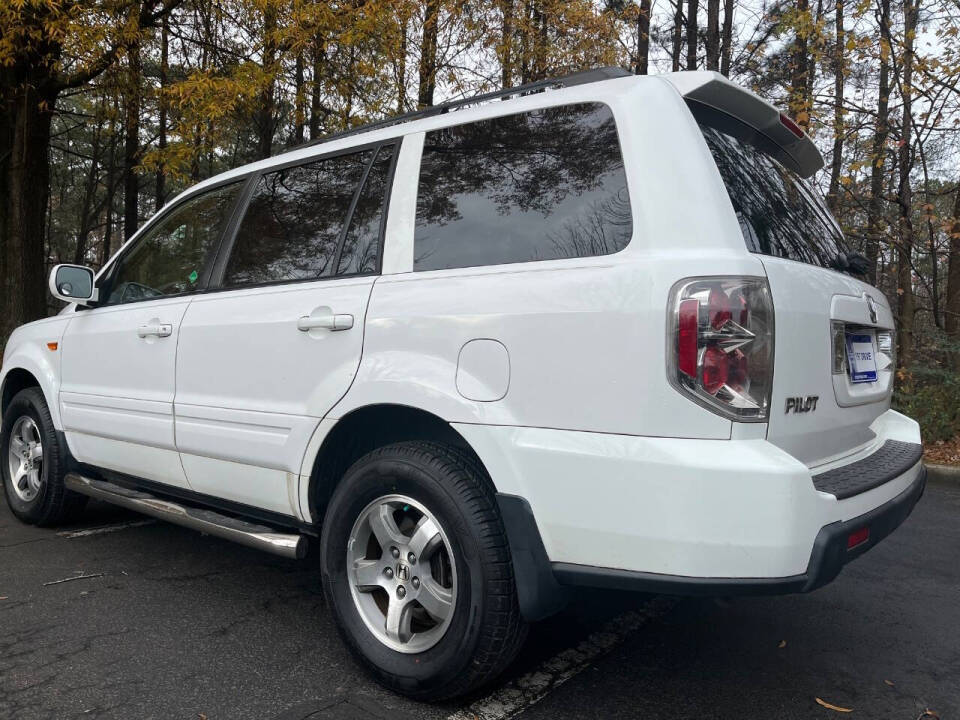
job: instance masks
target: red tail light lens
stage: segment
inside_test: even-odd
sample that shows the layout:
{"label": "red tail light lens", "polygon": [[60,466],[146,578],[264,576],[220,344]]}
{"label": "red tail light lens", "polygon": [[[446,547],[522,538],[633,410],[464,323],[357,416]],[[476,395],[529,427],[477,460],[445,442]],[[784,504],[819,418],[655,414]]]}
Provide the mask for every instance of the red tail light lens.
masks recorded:
{"label": "red tail light lens", "polygon": [[773,371],[773,307],[766,278],[749,277],[715,277],[684,280],[674,286],[670,304],[671,344],[668,355],[672,360],[669,375],[674,386],[711,410],[740,421],[763,421],[767,419]]}
{"label": "red tail light lens", "polygon": [[781,124],[785,126],[792,133],[799,138],[804,138],[804,131],[793,119],[781,113],[780,118]]}

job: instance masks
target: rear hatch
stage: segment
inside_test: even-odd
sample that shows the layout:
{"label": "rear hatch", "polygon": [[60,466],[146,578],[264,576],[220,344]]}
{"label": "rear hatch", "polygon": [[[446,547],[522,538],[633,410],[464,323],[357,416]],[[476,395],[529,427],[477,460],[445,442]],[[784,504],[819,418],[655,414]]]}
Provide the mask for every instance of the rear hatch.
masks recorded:
{"label": "rear hatch", "polygon": [[774,369],[767,438],[811,467],[852,454],[875,440],[869,425],[889,408],[895,365],[893,355],[893,318],[886,299],[877,289],[839,270],[849,263],[843,235],[819,194],[804,179],[823,166],[822,158],[811,140],[769,104],[714,73],[688,73],[670,78],[687,99],[725,184],[748,249],[760,256],[768,277],[775,314]]}

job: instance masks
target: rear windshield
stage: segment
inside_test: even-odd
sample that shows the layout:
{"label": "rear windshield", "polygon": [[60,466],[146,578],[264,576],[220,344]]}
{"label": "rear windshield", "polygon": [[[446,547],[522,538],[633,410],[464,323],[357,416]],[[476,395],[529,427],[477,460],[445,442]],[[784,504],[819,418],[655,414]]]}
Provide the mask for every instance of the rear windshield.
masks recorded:
{"label": "rear windshield", "polygon": [[768,140],[730,118],[704,117],[704,113],[695,113],[706,141],[721,175],[738,218],[745,242],[750,251],[825,267],[833,267],[839,254],[846,251],[843,236],[820,195],[810,188],[804,180],[771,157],[775,149],[762,147]]}

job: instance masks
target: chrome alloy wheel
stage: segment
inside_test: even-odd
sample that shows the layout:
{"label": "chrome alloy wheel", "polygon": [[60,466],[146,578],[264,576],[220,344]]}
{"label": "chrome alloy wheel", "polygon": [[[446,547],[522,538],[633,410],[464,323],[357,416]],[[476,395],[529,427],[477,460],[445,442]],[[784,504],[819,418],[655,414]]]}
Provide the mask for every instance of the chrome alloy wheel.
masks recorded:
{"label": "chrome alloy wheel", "polygon": [[11,429],[8,451],[8,468],[14,491],[23,502],[31,502],[40,492],[42,480],[43,448],[39,428],[30,416],[23,415],[14,422]]}
{"label": "chrome alloy wheel", "polygon": [[420,653],[440,642],[452,619],[457,597],[457,575],[451,547],[444,530],[434,516],[420,503],[403,495],[388,495],[373,501],[360,514],[351,531],[347,545],[347,568],[353,600],[365,624],[377,639],[394,650],[405,653]]}

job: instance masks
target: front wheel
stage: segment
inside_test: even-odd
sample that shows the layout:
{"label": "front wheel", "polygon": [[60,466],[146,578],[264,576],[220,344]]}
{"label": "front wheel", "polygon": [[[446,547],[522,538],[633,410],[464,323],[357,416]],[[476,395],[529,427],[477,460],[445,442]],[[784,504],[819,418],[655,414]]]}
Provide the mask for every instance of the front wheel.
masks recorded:
{"label": "front wheel", "polygon": [[491,483],[478,463],[464,452],[450,446],[427,442],[402,442],[371,451],[352,466],[337,487],[326,512],[321,547],[324,590],[345,640],[358,659],[384,684],[398,692],[421,699],[439,700],[466,693],[494,678],[511,661],[527,633],[518,608],[509,549]]}
{"label": "front wheel", "polygon": [[11,401],[3,417],[0,438],[0,472],[8,505],[16,517],[26,523],[44,526],[57,525],[70,519],[85,505],[87,498],[66,489],[63,483],[68,456],[56,432],[43,393],[38,387],[21,390]]}

